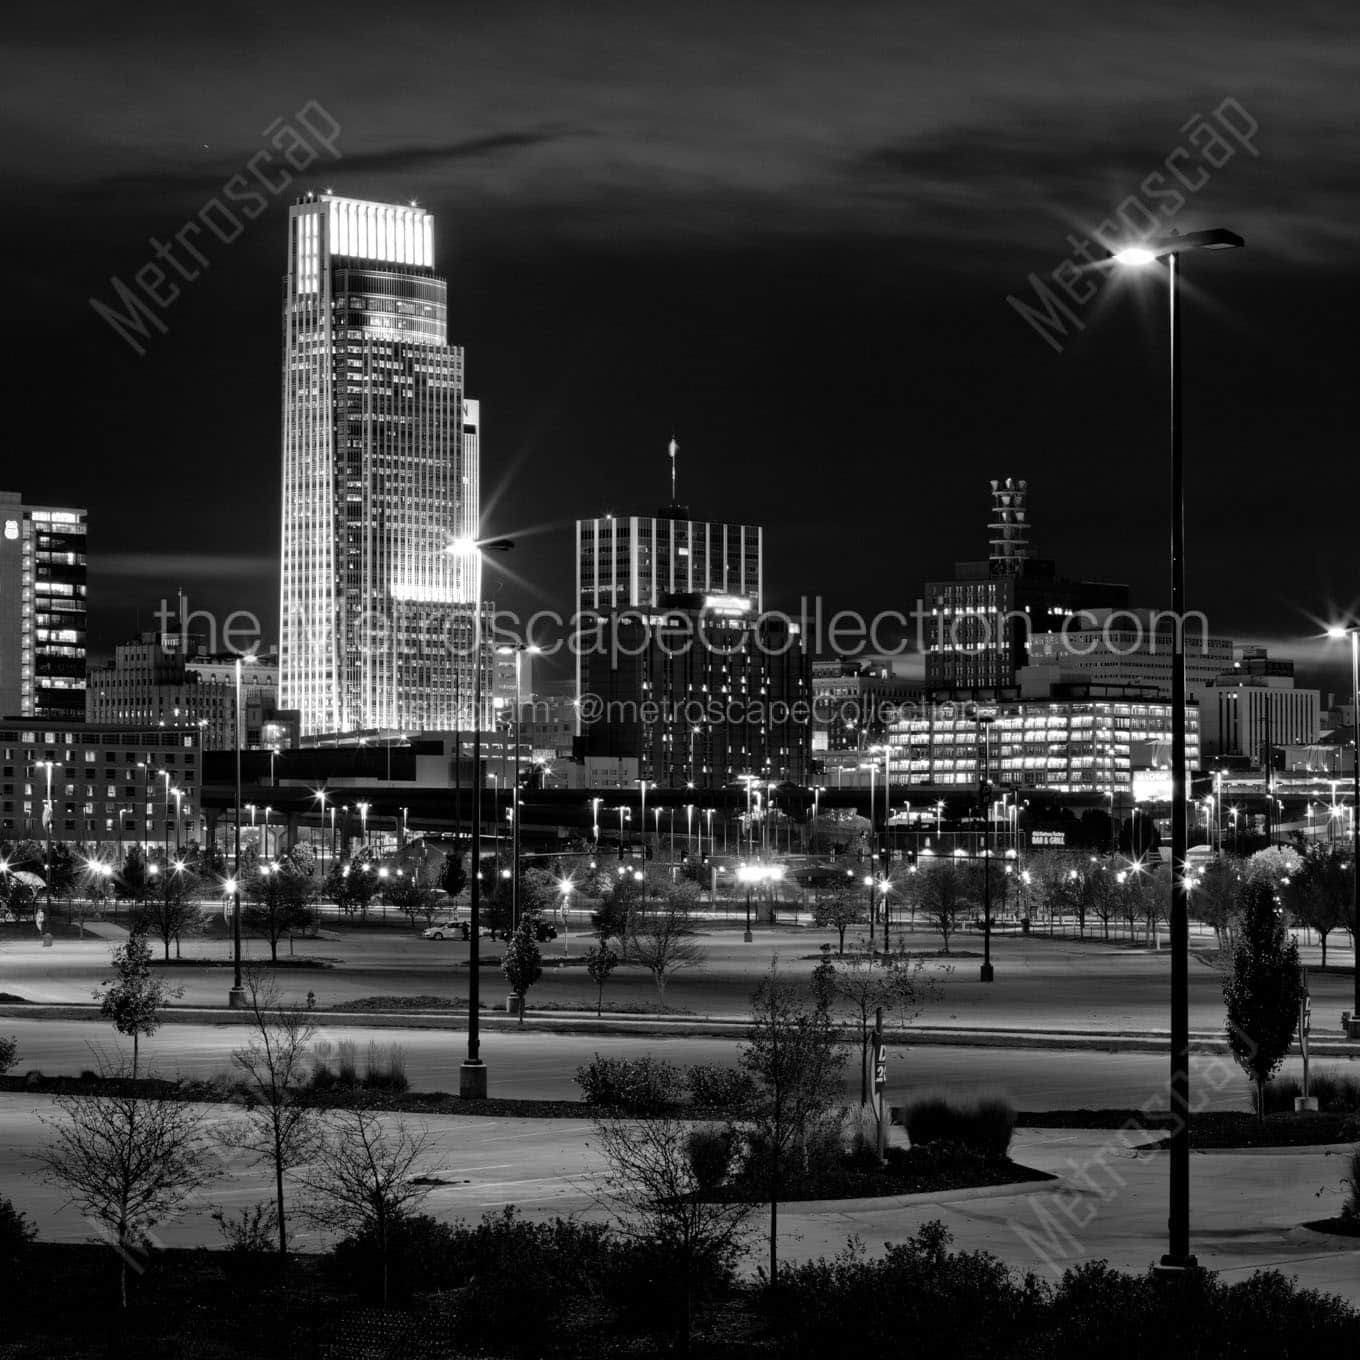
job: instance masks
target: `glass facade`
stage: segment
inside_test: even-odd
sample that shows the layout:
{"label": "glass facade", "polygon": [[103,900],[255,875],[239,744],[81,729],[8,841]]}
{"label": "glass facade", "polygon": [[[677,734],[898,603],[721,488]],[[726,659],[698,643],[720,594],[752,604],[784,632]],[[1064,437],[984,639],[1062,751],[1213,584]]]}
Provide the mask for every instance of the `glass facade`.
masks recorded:
{"label": "glass facade", "polygon": [[[893,784],[976,785],[981,775],[985,731],[991,780],[1000,784],[1068,792],[1131,793],[1135,771],[1171,767],[1171,707],[1167,702],[1112,698],[1080,700],[1018,700],[988,706],[995,720],[979,722],[974,704],[940,704],[889,725],[890,777]],[[1200,764],[1199,709],[1193,703],[1188,710],[1186,741],[1187,775]]]}
{"label": "glass facade", "polygon": [[83,720],[85,712],[87,637],[87,515],[84,509],[25,506],[17,493],[0,494],[0,716],[25,716],[66,722]]}
{"label": "glass facade", "polygon": [[471,718],[472,656],[459,642],[469,635],[476,590],[475,561],[449,553],[452,540],[475,536],[478,522],[479,405],[463,396],[463,350],[447,343],[447,284],[433,272],[432,218],[422,210],[311,194],[292,207],[284,308],[283,443],[280,706],[299,711],[302,734],[378,729],[452,729]]}

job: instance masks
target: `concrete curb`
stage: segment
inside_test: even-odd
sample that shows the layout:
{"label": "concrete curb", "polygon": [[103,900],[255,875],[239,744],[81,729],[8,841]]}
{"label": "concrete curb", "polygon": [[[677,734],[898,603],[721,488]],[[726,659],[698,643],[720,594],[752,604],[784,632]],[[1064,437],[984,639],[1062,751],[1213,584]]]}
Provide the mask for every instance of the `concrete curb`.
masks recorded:
{"label": "concrete curb", "polygon": [[[1165,1053],[1170,1036],[1162,1031],[1117,1032],[966,1027],[957,1029],[931,1026],[886,1032],[895,1044],[1008,1049]],[[750,1023],[743,1017],[653,1017],[642,1014],[596,1016],[587,1012],[531,1012],[521,1028],[515,1015],[497,1011],[481,1012],[482,1029],[606,1036],[743,1038]],[[465,1030],[466,1024],[462,1012],[345,1011],[312,1011],[314,1023],[331,1027]],[[98,1006],[72,1003],[0,1004],[0,1017],[11,1019],[102,1021]],[[161,1013],[164,1023],[219,1025],[246,1023],[246,1013],[225,1008],[169,1006]],[[1314,1058],[1360,1058],[1360,1042],[1314,1038],[1309,1049]],[[1225,1054],[1230,1050],[1220,1032],[1198,1030],[1189,1036],[1192,1054]]]}
{"label": "concrete curb", "polygon": [[794,1215],[804,1208],[821,1213],[836,1211],[851,1213],[882,1209],[906,1208],[921,1205],[948,1204],[989,1198],[1012,1197],[1028,1192],[1049,1192],[1062,1184],[1062,1178],[1049,1172],[1045,1179],[963,1188],[953,1190],[838,1200],[779,1200],[781,1211],[786,1215]]}

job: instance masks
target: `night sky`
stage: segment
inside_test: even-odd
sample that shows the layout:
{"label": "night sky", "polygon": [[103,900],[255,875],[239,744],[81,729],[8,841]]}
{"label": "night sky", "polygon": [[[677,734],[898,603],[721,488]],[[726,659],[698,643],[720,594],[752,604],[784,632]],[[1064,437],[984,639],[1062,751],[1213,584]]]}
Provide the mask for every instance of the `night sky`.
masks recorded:
{"label": "night sky", "polygon": [[[488,577],[502,606],[571,608],[571,520],[607,510],[648,513],[668,497],[667,440],[680,440],[680,495],[698,515],[767,525],[767,603],[821,594],[828,608],[910,609],[926,579],[985,552],[989,477],[1027,476],[1038,548],[1072,573],[1130,582],[1136,604],[1166,605],[1167,509],[1164,286],[1155,269],[1102,284],[1056,352],[1006,300],[1034,297],[1027,277],[1052,271],[1131,195],[1158,210],[1141,185],[1174,155],[1196,184],[1165,226],[1235,228],[1249,249],[1188,260],[1185,328],[1190,597],[1216,630],[1284,645],[1330,688],[1345,685],[1344,668],[1319,674],[1318,623],[1360,598],[1354,566],[1356,230],[1360,103],[1354,6],[1309,4],[539,5],[40,5],[8,17],[3,69],[10,420],[0,483],[32,499],[88,505],[91,516],[92,645],[105,652],[181,586],[195,608],[277,615],[281,302],[288,202],[304,188],[424,205],[436,214],[436,266],[450,281],[451,340],[466,346],[468,393],[481,398],[484,527],[517,539],[513,575]],[[311,100],[340,122],[338,161],[323,154],[229,243],[203,242],[209,264],[168,308],[139,358],[90,307],[153,258],[148,237],[170,237]],[[1213,168],[1191,137],[1228,99],[1258,127]]]}

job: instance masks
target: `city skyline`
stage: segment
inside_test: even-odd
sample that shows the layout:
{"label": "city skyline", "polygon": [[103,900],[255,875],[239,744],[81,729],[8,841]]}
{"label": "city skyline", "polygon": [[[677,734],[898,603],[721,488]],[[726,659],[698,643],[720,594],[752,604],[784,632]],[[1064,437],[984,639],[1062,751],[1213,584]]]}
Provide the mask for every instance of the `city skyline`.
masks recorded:
{"label": "city skyline", "polygon": [[[1153,354],[1160,305],[1141,282],[1108,283],[1054,352],[1010,303],[1056,267],[1178,150],[1199,155],[1210,122],[1228,145],[1172,222],[1183,230],[1221,218],[1249,235],[1251,252],[1216,265],[1212,300],[1192,292],[1191,370],[1215,373],[1188,400],[1190,597],[1224,634],[1268,641],[1330,670],[1333,649],[1304,642],[1353,600],[1345,553],[1343,431],[1355,412],[1336,359],[1346,348],[1337,321],[1355,287],[1340,224],[1353,217],[1342,175],[1355,100],[1334,63],[1338,19],[1311,7],[1281,44],[1270,15],[1237,12],[1226,34],[1204,13],[1154,7],[1148,26],[1103,10],[1088,16],[1064,82],[1042,80],[1059,37],[1036,8],[993,13],[982,36],[948,15],[910,26],[878,7],[823,39],[803,97],[827,122],[826,140],[811,138],[783,84],[816,26],[810,10],[789,11],[789,36],[736,74],[708,60],[723,43],[749,40],[754,20],[733,14],[706,35],[676,13],[658,18],[667,72],[707,71],[703,99],[673,96],[626,117],[627,96],[654,91],[652,35],[590,19],[560,34],[567,52],[608,52],[592,94],[574,91],[549,57],[514,44],[522,18],[493,19],[459,40],[500,55],[451,93],[420,65],[399,108],[384,106],[343,75],[355,57],[318,38],[339,64],[300,93],[276,55],[264,60],[246,106],[209,117],[183,88],[148,82],[146,123],[80,124],[74,87],[59,164],[40,135],[18,142],[15,186],[34,206],[8,226],[32,267],[19,289],[43,288],[37,326],[69,326],[90,382],[62,398],[100,421],[130,474],[112,487],[78,450],[59,481],[37,466],[25,494],[91,505],[100,588],[95,646],[104,653],[177,586],[221,615],[241,606],[272,620],[278,410],[271,395],[277,231],[292,193],[308,188],[430,207],[474,386],[495,417],[496,471],[484,489],[489,526],[516,539],[515,580],[491,568],[488,593],[523,608],[542,601],[570,561],[573,520],[663,499],[666,439],[681,439],[690,488],[714,482],[736,518],[771,530],[768,589],[774,604],[804,593],[799,564],[835,541],[819,589],[834,607],[898,607],[898,582],[936,579],[973,514],[971,460],[1031,480],[1054,512],[1039,548],[1081,574],[1129,581],[1135,600],[1165,600],[1158,529],[1166,492],[1156,455],[1165,400]],[[269,140],[259,133],[313,98],[343,130],[228,246],[207,237],[200,269],[139,358],[89,307],[138,266]],[[183,35],[151,23],[111,39],[133,66],[171,57],[192,41],[206,89],[220,86],[235,52],[211,16],[197,16]],[[1282,449],[1305,448],[1307,548],[1277,495]],[[890,63],[914,74],[915,93],[887,106],[827,100],[830,90],[869,89]],[[949,91],[928,54],[966,51],[978,104]],[[1283,574],[1251,551],[1243,524],[1275,525],[1291,566]],[[446,22],[412,16],[403,30],[433,53],[453,36]],[[57,39],[38,19],[21,21],[17,50],[38,57]],[[207,466],[222,519],[189,530]],[[1286,363],[1291,401],[1271,409],[1259,372]],[[1230,99],[1249,116],[1235,140],[1212,117]],[[50,401],[52,377],[20,356],[25,386]],[[1326,96],[1302,107],[1288,84],[1302,72]],[[981,126],[994,117],[1014,128],[1001,155]],[[723,135],[757,104],[768,114],[742,138]],[[860,533],[866,516],[885,511],[898,534]],[[100,536],[110,524],[157,527],[128,541]],[[805,392],[814,368],[822,419],[808,420]],[[54,216],[77,251],[51,255]],[[583,487],[573,469],[597,468],[601,488]],[[1280,336],[1308,334],[1310,360]],[[1186,58],[1224,45],[1219,63]],[[499,97],[480,99],[494,69]],[[12,100],[29,87],[15,69]]]}

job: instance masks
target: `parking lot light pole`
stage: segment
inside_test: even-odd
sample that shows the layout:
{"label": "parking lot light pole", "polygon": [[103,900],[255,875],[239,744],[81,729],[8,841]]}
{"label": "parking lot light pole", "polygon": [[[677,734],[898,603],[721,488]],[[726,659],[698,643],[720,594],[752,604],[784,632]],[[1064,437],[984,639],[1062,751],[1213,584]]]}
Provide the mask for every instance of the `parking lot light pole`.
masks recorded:
{"label": "parking lot light pole", "polygon": [[468,1025],[467,1055],[460,1069],[459,1094],[462,1099],[486,1099],[488,1086],[487,1068],[480,1056],[479,1012],[480,922],[480,848],[482,785],[481,768],[482,682],[481,597],[483,554],[485,550],[508,551],[514,546],[508,538],[480,542],[460,538],[451,545],[450,552],[471,558],[475,562],[473,600],[474,729],[473,734],[473,773],[470,882],[470,931]]}
{"label": "parking lot light pole", "polygon": [[1352,727],[1357,736],[1353,743],[1353,810],[1351,819],[1352,841],[1352,918],[1356,957],[1352,1016],[1360,1019],[1360,626],[1328,628],[1328,635],[1334,638],[1349,637],[1351,645],[1353,701]]}
{"label": "parking lot light pole", "polygon": [[1173,1127],[1170,1139],[1169,1218],[1169,1250],[1161,1259],[1161,1269],[1178,1273],[1198,1265],[1190,1250],[1189,1213],[1189,1173],[1188,864],[1187,792],[1185,763],[1187,710],[1183,623],[1185,616],[1185,533],[1179,273],[1179,255],[1192,251],[1242,248],[1243,238],[1226,229],[1209,229],[1137,244],[1112,255],[1118,264],[1140,268],[1165,258],[1167,264],[1168,294],[1171,520],[1171,606],[1174,626],[1172,660],[1172,844],[1170,932],[1171,956],[1170,1059],[1170,1105]]}

